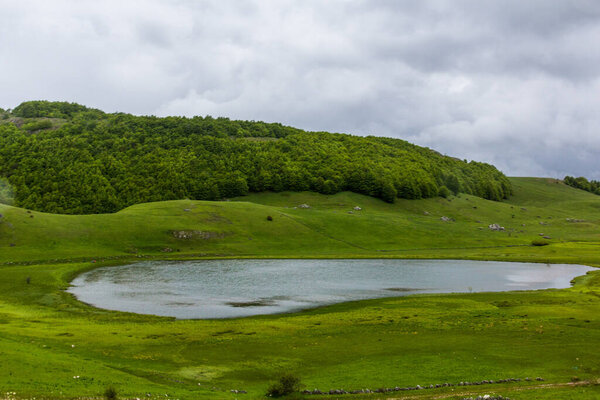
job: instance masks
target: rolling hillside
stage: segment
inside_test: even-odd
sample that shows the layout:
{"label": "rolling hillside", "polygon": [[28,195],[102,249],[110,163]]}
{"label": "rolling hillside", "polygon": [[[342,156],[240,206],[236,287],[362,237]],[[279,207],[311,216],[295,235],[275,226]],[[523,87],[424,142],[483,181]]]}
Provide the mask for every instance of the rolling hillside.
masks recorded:
{"label": "rolling hillside", "polygon": [[[491,250],[486,248],[501,246],[507,256],[518,253],[518,258],[543,254],[551,259],[555,248],[568,248],[573,242],[585,249],[585,243],[600,241],[600,198],[551,179],[510,178],[516,194],[509,201],[495,202],[464,194],[449,197],[417,200],[400,200],[392,205],[378,199],[349,192],[329,196],[308,192],[260,193],[221,202],[182,200],[135,205],[113,214],[73,216],[41,213],[0,204],[0,261],[9,262],[105,258],[211,256],[242,257],[392,257],[419,256],[447,257],[484,255]],[[551,245],[532,249],[531,242],[544,236]],[[504,227],[504,231],[494,231],[488,228],[492,223]],[[525,246],[528,250],[516,250],[513,246]]]}

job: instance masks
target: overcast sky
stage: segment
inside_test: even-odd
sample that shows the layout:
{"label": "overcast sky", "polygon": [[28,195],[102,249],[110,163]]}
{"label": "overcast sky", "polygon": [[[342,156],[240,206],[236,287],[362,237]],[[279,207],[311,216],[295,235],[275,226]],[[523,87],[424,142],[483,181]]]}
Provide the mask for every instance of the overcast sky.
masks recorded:
{"label": "overcast sky", "polygon": [[282,123],[306,129],[401,138],[456,157],[492,163],[509,175],[562,177],[567,174],[600,180],[600,0],[407,1],[391,0],[338,1],[306,0],[166,1],[0,0],[0,108],[13,108],[22,101],[38,99],[72,101],[104,110],[157,115],[208,115]]}

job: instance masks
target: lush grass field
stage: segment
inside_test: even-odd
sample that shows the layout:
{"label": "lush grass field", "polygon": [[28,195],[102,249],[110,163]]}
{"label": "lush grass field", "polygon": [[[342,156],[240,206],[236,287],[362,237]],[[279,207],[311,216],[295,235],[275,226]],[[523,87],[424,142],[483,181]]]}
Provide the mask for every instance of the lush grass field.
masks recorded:
{"label": "lush grass field", "polygon": [[[518,399],[600,399],[599,385],[565,386],[570,380],[595,381],[600,377],[600,272],[580,278],[572,289],[546,291],[415,296],[347,303],[294,314],[227,320],[189,321],[104,311],[81,304],[63,291],[76,274],[94,267],[144,258],[248,257],[388,257],[481,259],[579,263],[600,266],[600,197],[565,186],[555,180],[514,178],[515,196],[500,204],[469,196],[390,203],[350,193],[326,196],[309,193],[258,194],[226,202],[179,201],[138,205],[111,215],[68,216],[44,214],[0,205],[0,357],[0,389],[5,397],[38,398],[99,397],[108,386],[114,386],[124,398],[260,398],[279,373],[291,370],[311,389],[357,389],[542,376],[545,382],[526,382],[425,391],[401,392],[402,396],[459,398],[479,393],[496,393]],[[530,246],[541,234],[550,237],[548,246]],[[494,222],[505,227],[504,231],[492,231],[486,227]],[[246,390],[248,394],[231,394],[230,389]],[[177,238],[183,230],[191,239]],[[386,398],[382,394],[364,398]],[[309,203],[310,209],[296,208]],[[441,216],[454,219],[444,223]]]}

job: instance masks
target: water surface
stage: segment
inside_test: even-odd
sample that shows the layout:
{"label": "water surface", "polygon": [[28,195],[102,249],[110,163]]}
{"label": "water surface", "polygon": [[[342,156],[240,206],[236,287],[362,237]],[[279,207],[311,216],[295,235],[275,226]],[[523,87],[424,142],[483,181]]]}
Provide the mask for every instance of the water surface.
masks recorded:
{"label": "water surface", "polygon": [[82,301],[100,308],[181,318],[225,318],[288,312],[347,301],[425,293],[471,292],[525,290],[569,287],[572,279],[593,269],[583,265],[545,264],[449,260],[419,260],[369,259],[365,260],[209,260],[187,261],[151,261],[115,267],[104,267],[82,274],[74,280],[69,291]]}

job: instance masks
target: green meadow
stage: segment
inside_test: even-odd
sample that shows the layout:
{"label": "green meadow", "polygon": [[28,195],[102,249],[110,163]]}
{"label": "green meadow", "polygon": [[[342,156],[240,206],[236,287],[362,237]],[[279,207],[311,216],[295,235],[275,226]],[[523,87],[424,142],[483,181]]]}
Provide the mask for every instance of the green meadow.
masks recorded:
{"label": "green meadow", "polygon": [[[143,259],[252,258],[441,258],[586,264],[600,267],[600,197],[568,186],[554,179],[511,178],[515,195],[499,203],[466,194],[418,200],[398,200],[395,204],[349,192],[327,195],[306,192],[261,193],[217,202],[183,200],[135,205],[113,214],[87,215],[46,214],[0,204],[0,398],[23,399],[101,398],[106,388],[114,386],[121,398],[172,399],[263,399],[268,386],[284,371],[299,376],[307,389],[359,389],[522,378],[520,382],[363,395],[325,396],[321,398],[461,398],[483,394],[497,394],[516,399],[600,399],[600,272],[576,278],[572,288],[559,290],[423,295],[345,303],[297,313],[226,320],[183,320],[102,310],[83,304],[64,291],[76,275],[96,267],[128,263]],[[505,230],[493,231],[488,225],[499,224]],[[544,381],[524,380],[543,376]]]}

